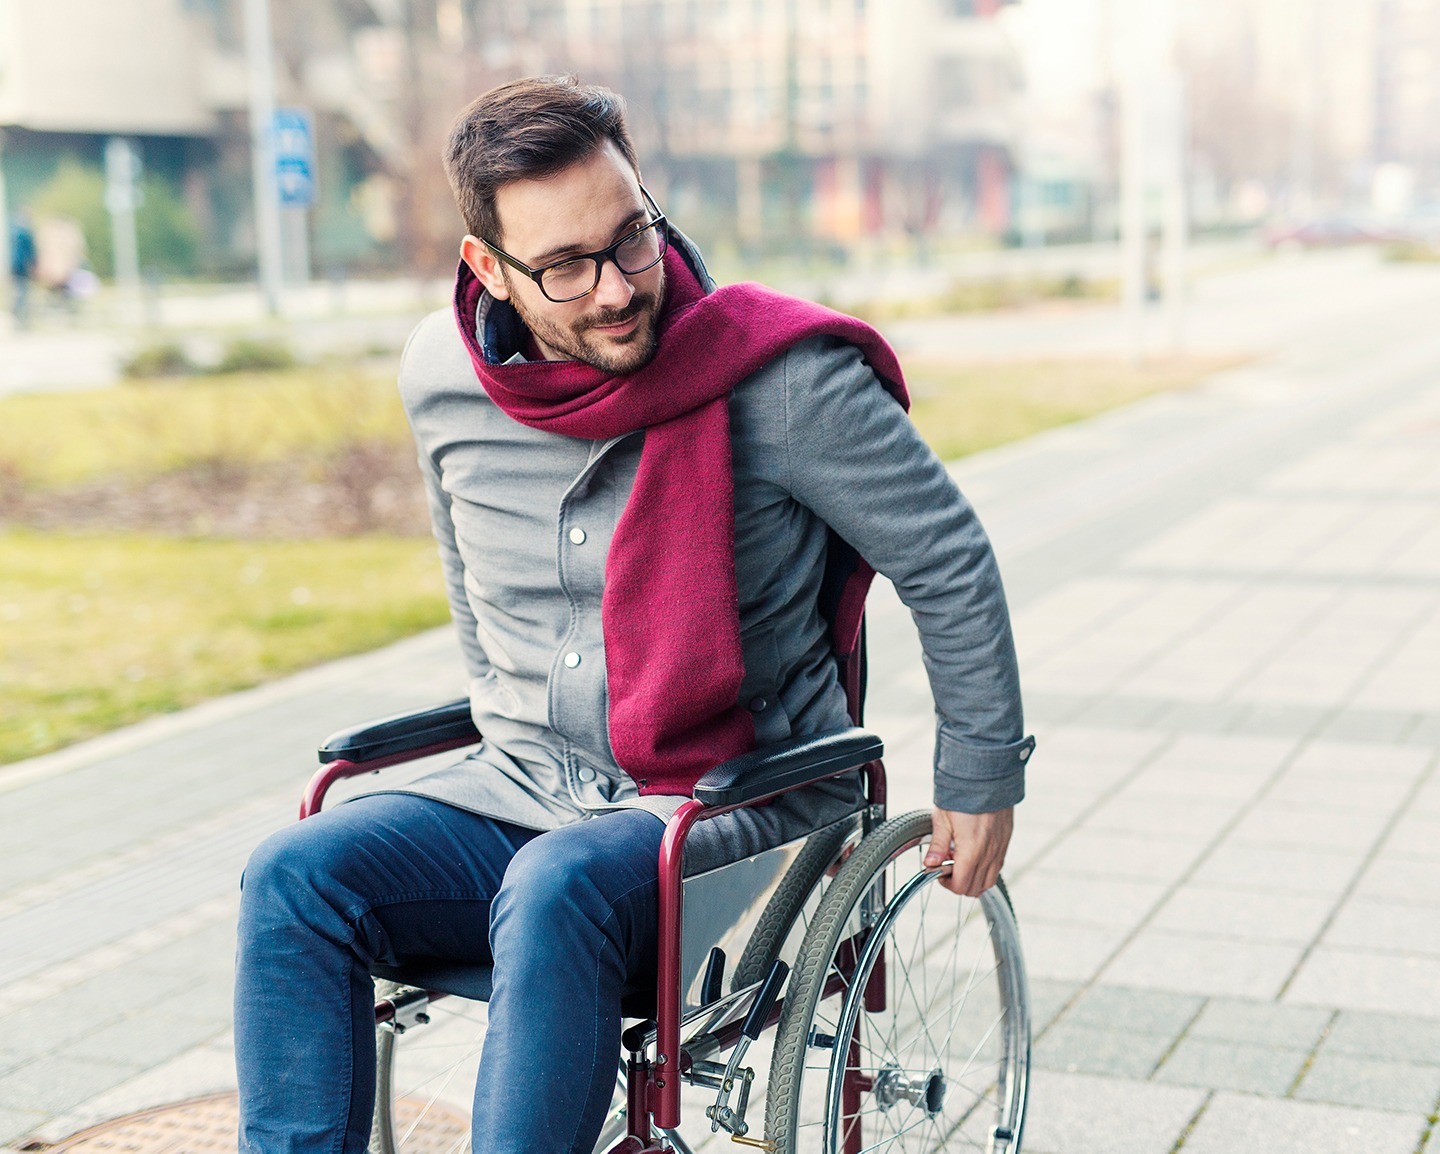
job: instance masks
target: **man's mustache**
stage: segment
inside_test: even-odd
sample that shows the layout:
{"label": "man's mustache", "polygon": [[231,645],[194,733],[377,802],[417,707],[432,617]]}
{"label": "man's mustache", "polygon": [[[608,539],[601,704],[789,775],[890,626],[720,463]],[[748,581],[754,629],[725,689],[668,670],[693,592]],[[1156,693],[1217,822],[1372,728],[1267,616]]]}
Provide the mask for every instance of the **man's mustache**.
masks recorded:
{"label": "man's mustache", "polygon": [[656,299],[655,294],[636,294],[624,309],[606,309],[596,313],[585,322],[584,328],[606,327],[626,323],[635,317],[649,310],[654,306]]}

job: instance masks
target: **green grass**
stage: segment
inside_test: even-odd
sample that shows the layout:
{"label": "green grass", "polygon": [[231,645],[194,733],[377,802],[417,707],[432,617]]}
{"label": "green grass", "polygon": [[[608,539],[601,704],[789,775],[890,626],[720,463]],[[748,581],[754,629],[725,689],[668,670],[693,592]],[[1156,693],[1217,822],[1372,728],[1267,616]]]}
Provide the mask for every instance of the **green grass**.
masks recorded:
{"label": "green grass", "polygon": [[112,535],[75,536],[13,531],[0,533],[0,764],[38,754],[157,713],[171,711],[343,655],[372,649],[448,619],[434,546],[428,539],[356,538],[301,542],[250,542]]}
{"label": "green grass", "polygon": [[1206,376],[1237,362],[1218,358],[1187,358],[1134,364],[1097,358],[1093,360],[1024,361],[969,365],[910,363],[906,371],[914,399],[911,416],[941,458],[950,460],[1080,420],[1158,392],[1193,386]]}
{"label": "green grass", "polygon": [[393,375],[346,367],[307,367],[261,373],[239,373],[224,377],[185,377],[141,382],[93,392],[16,395],[0,399],[0,477],[50,487],[109,476],[137,478],[200,463],[257,464],[305,453],[319,455],[354,440],[409,437]]}

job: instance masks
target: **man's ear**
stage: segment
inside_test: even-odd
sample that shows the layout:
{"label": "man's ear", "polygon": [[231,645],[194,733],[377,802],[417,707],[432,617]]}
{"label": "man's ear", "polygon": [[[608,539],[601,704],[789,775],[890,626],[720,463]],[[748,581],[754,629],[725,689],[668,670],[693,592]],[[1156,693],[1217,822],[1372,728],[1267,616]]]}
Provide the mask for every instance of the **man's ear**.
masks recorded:
{"label": "man's ear", "polygon": [[466,235],[461,244],[460,255],[492,298],[504,300],[509,298],[509,288],[502,274],[499,260],[483,242],[473,235]]}

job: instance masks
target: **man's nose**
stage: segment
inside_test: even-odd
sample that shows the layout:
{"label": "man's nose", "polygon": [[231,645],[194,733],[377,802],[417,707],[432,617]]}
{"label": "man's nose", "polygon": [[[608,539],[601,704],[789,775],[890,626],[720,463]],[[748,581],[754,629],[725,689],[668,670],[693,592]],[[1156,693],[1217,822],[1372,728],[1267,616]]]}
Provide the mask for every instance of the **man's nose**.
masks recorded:
{"label": "man's nose", "polygon": [[599,281],[593,293],[596,306],[602,308],[623,308],[628,305],[635,292],[634,287],[626,276],[612,260],[606,260],[602,266]]}

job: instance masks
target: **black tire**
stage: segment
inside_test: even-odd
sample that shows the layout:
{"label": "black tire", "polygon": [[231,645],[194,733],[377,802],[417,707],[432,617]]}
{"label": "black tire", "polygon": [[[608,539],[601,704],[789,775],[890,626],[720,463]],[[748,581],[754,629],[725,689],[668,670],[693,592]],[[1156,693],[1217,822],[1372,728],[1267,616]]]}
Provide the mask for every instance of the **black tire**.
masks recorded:
{"label": "black tire", "polygon": [[[1001,883],[977,899],[959,899],[935,884],[939,872],[922,868],[932,818],[926,810],[889,820],[865,838],[831,883],[810,925],[790,981],[771,1063],[764,1132],[780,1154],[838,1154],[857,1149],[893,1152],[975,1150],[1016,1154],[1020,1151],[1028,1079],[1030,1024],[1024,965],[1010,901]],[[865,1010],[866,986],[884,989],[884,1009]]]}
{"label": "black tire", "polygon": [[[803,937],[806,919],[802,917],[802,910],[857,825],[854,818],[848,818],[811,835],[763,912],[736,965],[730,985],[733,991],[763,980],[798,924]],[[800,937],[795,935],[794,946],[798,948]]]}

